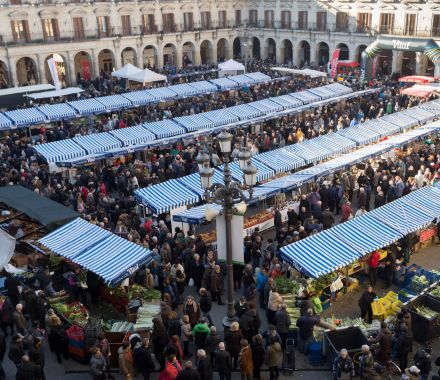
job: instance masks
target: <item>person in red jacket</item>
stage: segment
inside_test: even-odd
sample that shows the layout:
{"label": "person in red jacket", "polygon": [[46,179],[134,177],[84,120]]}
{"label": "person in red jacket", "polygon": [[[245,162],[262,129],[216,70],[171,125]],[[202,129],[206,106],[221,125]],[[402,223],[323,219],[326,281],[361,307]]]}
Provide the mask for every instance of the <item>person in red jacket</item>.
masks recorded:
{"label": "person in red jacket", "polygon": [[349,202],[347,202],[342,206],[341,211],[341,222],[345,222],[351,218],[352,216],[353,218],[353,210],[351,207],[351,203]]}
{"label": "person in red jacket", "polygon": [[377,281],[377,272],[379,264],[380,256],[379,252],[377,251],[373,251],[369,258],[368,263],[368,272],[370,284],[371,286],[375,286]]}

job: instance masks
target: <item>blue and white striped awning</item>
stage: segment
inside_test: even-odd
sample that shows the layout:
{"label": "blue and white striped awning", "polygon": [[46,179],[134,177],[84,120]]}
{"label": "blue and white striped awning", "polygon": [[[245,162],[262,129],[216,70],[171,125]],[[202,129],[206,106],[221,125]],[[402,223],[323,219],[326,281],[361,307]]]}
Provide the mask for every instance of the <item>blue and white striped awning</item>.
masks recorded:
{"label": "blue and white striped awning", "polygon": [[302,100],[303,104],[308,104],[314,102],[320,101],[321,99],[320,97],[306,90],[307,91],[302,91],[298,92],[290,93],[288,95],[300,100],[301,102]]}
{"label": "blue and white striped awning", "polygon": [[143,127],[139,125],[137,126],[119,129],[110,131],[109,133],[118,139],[121,140],[124,146],[129,146],[144,143],[155,140],[156,136],[152,133]]}
{"label": "blue and white striped awning", "polygon": [[209,93],[213,93],[218,91],[218,87],[208,81],[204,80],[206,81],[199,81],[188,83],[191,87],[195,88],[199,94]]}
{"label": "blue and white striped awning", "polygon": [[237,83],[241,86],[245,86],[250,85],[257,83],[254,79],[244,74],[240,74],[242,75],[235,75],[228,78]]}
{"label": "blue and white striped awning", "polygon": [[412,192],[400,199],[406,204],[408,204],[422,211],[426,214],[432,217],[432,219],[440,217],[440,188],[430,186],[426,186],[414,192]]}
{"label": "blue and white striped awning", "polygon": [[68,104],[76,110],[79,114],[84,116],[86,115],[97,114],[106,112],[106,107],[95,99],[83,99],[85,100],[80,100],[68,102]]}
{"label": "blue and white striped awning", "polygon": [[158,99],[151,95],[148,91],[144,90],[140,91],[137,91],[125,93],[121,94],[121,95],[135,105],[143,106],[148,104],[157,102],[159,100]]}
{"label": "blue and white striped awning", "polygon": [[334,239],[327,230],[320,233],[313,235],[294,243],[281,248],[281,255],[284,260],[292,264],[299,271],[311,277],[316,278],[342,268],[350,264],[362,255],[349,245],[339,240]]}
{"label": "blue and white striped awning", "polygon": [[239,84],[236,82],[231,80],[231,79],[224,77],[221,78],[208,80],[215,85],[220,89],[223,90],[234,89],[239,87]]}
{"label": "blue and white striped awning", "polygon": [[259,161],[271,168],[276,172],[274,173],[287,172],[305,165],[305,160],[291,153],[283,148],[274,150],[262,153],[255,156],[254,155],[254,159]]}
{"label": "blue and white striped awning", "polygon": [[437,121],[427,124],[424,125],[418,128],[418,129],[422,130],[423,129],[428,129],[432,131],[433,132],[437,131],[438,133],[440,130],[440,121]]}
{"label": "blue and white striped awning", "polygon": [[177,97],[177,93],[171,90],[167,87],[159,87],[152,89],[146,90],[147,93],[154,98],[162,101],[172,99]]}
{"label": "blue and white striped awning", "polygon": [[394,149],[394,147],[386,141],[373,145],[364,147],[353,152],[349,154],[350,157],[346,160],[351,159],[351,157],[357,157],[359,161],[357,162],[360,162],[366,160],[370,158],[379,156]]}
{"label": "blue and white striped awning", "polygon": [[426,110],[420,107],[411,107],[413,108],[406,109],[400,112],[399,113],[399,114],[411,117],[412,118],[416,119],[421,123],[425,123],[431,121],[437,117],[436,113],[429,110]]}
{"label": "blue and white striped awning", "polygon": [[169,86],[168,89],[176,93],[178,97],[187,97],[199,94],[199,91],[195,88],[191,86],[188,84],[177,84],[175,85]]}
{"label": "blue and white striped awning", "polygon": [[291,174],[268,182],[264,184],[264,187],[269,188],[274,188],[279,189],[283,192],[286,192],[294,190],[300,187],[304,184],[316,181],[315,180],[315,174],[301,174],[301,172],[296,172],[298,173]]}
{"label": "blue and white striped awning", "polygon": [[248,190],[243,190],[243,195],[246,201],[246,203],[250,204],[254,204],[258,202],[263,201],[272,197],[273,197],[281,192],[281,189],[272,187],[267,187],[264,185],[260,185],[262,186],[257,186],[253,188],[253,191],[252,198],[250,198],[250,194]]}
{"label": "blue and white striped awning", "polygon": [[399,148],[414,141],[419,140],[429,135],[433,132],[433,129],[427,128],[417,128],[419,129],[412,130],[389,138],[385,142],[392,145],[397,148]]}
{"label": "blue and white striped awning", "polygon": [[195,204],[200,201],[200,196],[187,188],[180,182],[177,180],[173,179],[162,183],[135,191],[135,197],[138,202],[151,209],[157,215],[167,212],[178,207]]}
{"label": "blue and white striped awning", "polygon": [[405,115],[400,112],[396,113],[394,113],[386,115],[381,118],[381,120],[389,122],[396,125],[400,127],[399,129],[401,130],[415,126],[419,124],[419,121],[415,118]]}
{"label": "blue and white striped awning", "polygon": [[221,212],[223,208],[222,206],[214,203],[209,204],[205,204],[200,206],[194,207],[184,211],[174,214],[173,215],[173,221],[192,224],[201,224],[206,222],[205,213],[208,208],[211,209],[217,210]]}
{"label": "blue and white striped awning", "polygon": [[183,126],[189,132],[214,128],[214,123],[210,120],[201,114],[196,114],[192,115],[179,117],[172,119],[177,123]]}
{"label": "blue and white striped awning", "polygon": [[260,72],[253,72],[251,73],[246,73],[245,75],[253,80],[256,83],[260,83],[269,82],[273,79],[271,77],[267,75]]}
{"label": "blue and white striped awning", "polygon": [[369,215],[398,231],[403,235],[405,235],[418,230],[426,226],[432,222],[433,218],[432,216],[413,206],[411,204],[405,203],[404,199],[399,199],[369,212]]}
{"label": "blue and white striped awning", "polygon": [[386,246],[400,239],[403,235],[397,231],[378,221],[367,213],[366,215],[360,216],[329,229],[329,234],[336,241],[340,240],[354,248],[362,255],[366,254]]}
{"label": "blue and white striped awning", "polygon": [[[331,171],[329,167],[328,166],[324,166],[324,164],[318,164],[301,170],[296,173],[298,173],[302,175],[307,175],[316,177],[318,180],[320,177],[324,177],[330,174]],[[331,169],[334,170],[332,167]]]}
{"label": "blue and white striped awning", "polygon": [[380,118],[378,119],[373,119],[365,122],[361,124],[362,128],[364,128],[368,130],[370,130],[378,134],[382,137],[388,136],[398,132],[400,128],[394,124],[388,123]]}
{"label": "blue and white striped awning", "polygon": [[246,104],[242,104],[240,105],[234,106],[227,108],[227,111],[235,115],[241,119],[239,120],[246,120],[255,118],[263,115],[265,114],[261,111],[257,109]]}
{"label": "blue and white striped awning", "polygon": [[343,85],[339,83],[335,83],[324,86],[323,88],[327,89],[339,95],[344,95],[353,92],[353,91],[350,87]]}
{"label": "blue and white striped awning", "polygon": [[120,237],[96,225],[90,223],[78,218],[51,233],[38,241],[55,253],[66,258],[101,277],[105,282],[112,285],[116,285],[126,278],[132,275],[140,266],[148,264],[152,259],[151,252],[141,246]]}
{"label": "blue and white striped awning", "polygon": [[328,133],[330,134],[320,136],[313,139],[313,142],[322,146],[327,149],[339,154],[346,152],[356,147],[356,143],[335,133]]}
{"label": "blue and white striped awning", "polygon": [[[257,167],[257,173],[256,178],[258,182],[269,179],[275,175],[274,170],[268,167],[259,161],[252,159],[252,163]],[[233,178],[241,183],[244,183],[244,175],[242,171],[239,166],[239,162],[235,161],[231,163],[230,162],[229,167]],[[221,165],[216,168],[222,171],[224,170],[224,165]]]}
{"label": "blue and white striped awning", "polygon": [[[183,184],[182,185],[198,194],[203,198],[205,191],[201,186],[201,181],[199,172],[192,174],[181,177],[176,180]],[[213,174],[212,180],[212,184],[224,184],[224,177],[223,173],[219,171],[214,169]]]}
{"label": "blue and white striped awning", "polygon": [[64,119],[75,118],[77,114],[75,110],[66,103],[58,103],[60,104],[42,105],[37,107],[40,112],[43,113],[48,120],[52,121]]}
{"label": "blue and white striped awning", "polygon": [[290,109],[302,106],[303,104],[301,101],[288,95],[284,95],[275,97],[271,98],[268,98],[272,101],[281,105],[285,109]]}
{"label": "blue and white striped awning", "polygon": [[1,113],[0,114],[0,129],[10,129],[12,126],[12,121],[6,116]]}
{"label": "blue and white striped awning", "polygon": [[73,260],[78,253],[87,250],[92,247],[98,242],[113,234],[109,231],[92,224],[80,218],[78,218],[61,227],[49,234],[39,240],[39,243],[43,245],[55,253],[66,258]]}
{"label": "blue and white striped awning", "polygon": [[12,121],[15,126],[23,126],[35,124],[45,122],[45,115],[38,111],[38,109],[31,107],[32,108],[27,108],[10,111],[5,111],[5,115],[9,117]]}
{"label": "blue and white striped awning", "polygon": [[306,90],[309,92],[318,96],[322,99],[327,99],[335,97],[335,93],[332,91],[323,87],[315,87],[317,88],[313,88]]}
{"label": "blue and white striped awning", "polygon": [[426,103],[421,104],[417,107],[419,107],[423,109],[429,110],[436,113],[438,115],[440,115],[440,99],[435,99],[437,100],[430,101]]}
{"label": "blue and white striped awning", "polygon": [[261,99],[263,100],[256,101],[249,103],[249,105],[260,110],[265,112],[265,114],[278,112],[283,110],[283,106],[279,105],[278,103],[274,102],[270,99]]}
{"label": "blue and white striped awning", "polygon": [[301,143],[297,143],[295,144],[289,145],[284,147],[285,150],[299,157],[304,159],[306,163],[309,163],[314,162],[313,160],[316,155],[317,154],[313,151],[307,148]]}
{"label": "blue and white striped awning", "polygon": [[67,160],[84,156],[87,154],[85,150],[71,139],[62,140],[41,144],[34,146],[34,150],[43,157],[49,163],[55,163],[61,161]]}
{"label": "blue and white striped awning", "polygon": [[333,153],[332,151],[316,143],[315,144],[315,139],[310,139],[312,140],[306,140],[294,145],[297,145],[301,147],[306,149],[308,151],[312,152],[312,154],[306,157],[302,157],[305,159],[306,163],[310,163],[320,161],[326,158],[331,156]]}
{"label": "blue and white striped awning", "polygon": [[88,154],[106,153],[110,154],[111,152],[119,149],[122,145],[122,143],[110,134],[106,132],[100,133],[83,136],[78,136],[73,138],[74,141],[86,150]]}
{"label": "blue and white striped awning", "polygon": [[219,110],[210,111],[203,113],[203,116],[214,123],[215,126],[229,125],[232,124],[239,122],[239,118],[228,111],[228,109],[217,109]]}
{"label": "blue and white striped awning", "polygon": [[380,140],[380,134],[372,130],[364,128],[361,126],[358,125],[350,127],[337,131],[336,133],[344,137],[354,141],[359,145],[365,145]]}
{"label": "blue and white striped awning", "polygon": [[117,110],[121,110],[125,108],[131,108],[133,105],[131,101],[124,97],[120,95],[112,95],[110,96],[105,96],[96,98],[100,103],[104,105],[107,112],[115,111]]}
{"label": "blue and white striped awning", "polygon": [[173,121],[169,119],[165,119],[157,122],[152,122],[143,124],[143,127],[154,134],[160,139],[173,136],[180,135],[186,133],[185,128],[179,125]]}

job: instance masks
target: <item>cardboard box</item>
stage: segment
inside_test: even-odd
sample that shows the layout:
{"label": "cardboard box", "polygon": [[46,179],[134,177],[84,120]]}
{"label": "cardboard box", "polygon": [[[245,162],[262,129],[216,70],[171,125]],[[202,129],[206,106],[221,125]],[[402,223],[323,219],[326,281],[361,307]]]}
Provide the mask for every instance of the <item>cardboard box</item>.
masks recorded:
{"label": "cardboard box", "polygon": [[20,268],[25,266],[28,265],[28,258],[26,255],[19,253],[14,255],[13,255],[11,259],[11,263]]}

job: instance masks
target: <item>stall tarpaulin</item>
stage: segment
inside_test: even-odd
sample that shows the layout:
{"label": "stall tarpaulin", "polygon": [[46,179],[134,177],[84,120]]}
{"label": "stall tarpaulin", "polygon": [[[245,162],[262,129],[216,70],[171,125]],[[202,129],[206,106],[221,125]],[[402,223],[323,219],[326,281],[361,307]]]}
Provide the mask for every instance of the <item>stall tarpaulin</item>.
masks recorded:
{"label": "stall tarpaulin", "polygon": [[2,229],[0,229],[0,244],[1,248],[0,263],[0,270],[4,270],[3,269],[9,262],[14,253],[16,240],[15,239],[15,238],[10,235]]}
{"label": "stall tarpaulin", "polygon": [[340,49],[335,49],[335,51],[333,52],[331,64],[331,78],[335,78],[337,73],[337,67],[340,53]]}

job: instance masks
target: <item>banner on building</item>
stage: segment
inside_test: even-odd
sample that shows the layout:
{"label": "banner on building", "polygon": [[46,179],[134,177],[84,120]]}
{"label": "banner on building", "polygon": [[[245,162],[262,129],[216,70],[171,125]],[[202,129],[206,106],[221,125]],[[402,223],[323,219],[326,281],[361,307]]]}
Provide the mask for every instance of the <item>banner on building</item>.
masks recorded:
{"label": "banner on building", "polygon": [[84,80],[90,80],[90,65],[88,60],[84,60],[83,62],[82,60],[82,71]]}
{"label": "banner on building", "polygon": [[51,58],[47,61],[54,85],[56,90],[60,90],[61,88],[61,84],[59,79],[57,67],[54,59],[52,58]]}
{"label": "banner on building", "polygon": [[337,74],[337,66],[339,58],[340,53],[340,49],[335,49],[335,51],[333,53],[331,63],[331,78],[335,78]]}

